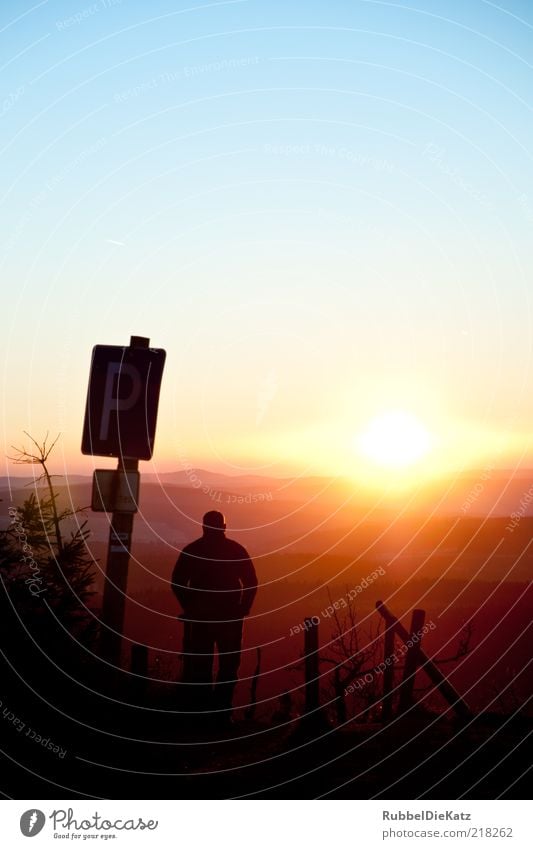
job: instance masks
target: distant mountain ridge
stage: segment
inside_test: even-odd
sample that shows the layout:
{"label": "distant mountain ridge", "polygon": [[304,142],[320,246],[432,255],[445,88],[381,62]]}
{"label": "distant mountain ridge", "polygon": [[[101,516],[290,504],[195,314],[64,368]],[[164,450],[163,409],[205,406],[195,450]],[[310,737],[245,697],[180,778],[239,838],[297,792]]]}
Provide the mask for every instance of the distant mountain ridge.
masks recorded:
{"label": "distant mountain ridge", "polygon": [[[272,518],[266,507],[276,505],[275,513],[289,515],[292,511],[330,514],[347,509],[356,513],[365,510],[393,515],[400,510],[419,515],[480,517],[533,516],[533,469],[508,470],[504,469],[466,471],[455,477],[424,484],[420,489],[381,501],[379,494],[373,494],[347,478],[310,477],[277,477],[257,474],[233,475],[193,468],[158,474],[141,471],[141,506],[158,505],[162,510],[168,502],[198,503],[198,508],[227,509],[238,504],[257,505]],[[67,477],[54,475],[54,484],[64,496],[85,505],[90,502],[91,476],[75,474]],[[11,495],[19,503],[34,482],[33,476],[0,476],[0,498],[4,503],[0,515],[6,511]]]}

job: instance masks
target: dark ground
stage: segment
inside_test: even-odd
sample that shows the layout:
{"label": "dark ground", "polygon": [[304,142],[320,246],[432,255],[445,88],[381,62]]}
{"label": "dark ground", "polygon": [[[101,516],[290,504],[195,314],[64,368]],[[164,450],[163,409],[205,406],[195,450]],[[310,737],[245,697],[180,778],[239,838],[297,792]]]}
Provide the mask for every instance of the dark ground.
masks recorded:
{"label": "dark ground", "polygon": [[[298,719],[279,725],[240,720],[230,732],[208,731],[203,723],[194,727],[181,715],[119,705],[64,681],[62,690],[40,680],[42,699],[35,696],[3,662],[1,694],[3,715],[0,722],[2,774],[1,791],[11,798],[236,798],[400,798],[404,799],[521,798],[529,794],[528,769],[532,761],[529,740],[533,723],[524,717],[484,716],[460,724],[449,712],[445,717],[421,712],[392,721],[390,725],[349,723],[342,729],[327,727],[317,731]],[[30,727],[44,740],[61,747],[58,754],[27,734]]]}

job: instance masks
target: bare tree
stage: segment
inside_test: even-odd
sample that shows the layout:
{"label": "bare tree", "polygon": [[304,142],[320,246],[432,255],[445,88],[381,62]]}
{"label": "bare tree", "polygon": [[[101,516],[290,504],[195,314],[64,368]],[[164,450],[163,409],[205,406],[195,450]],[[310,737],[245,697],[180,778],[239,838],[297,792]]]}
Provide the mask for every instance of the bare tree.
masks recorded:
{"label": "bare tree", "polygon": [[[33,627],[38,628],[43,617],[49,625],[42,625],[46,638],[50,629],[48,608],[66,630],[86,640],[92,639],[96,629],[96,620],[87,606],[93,595],[94,571],[94,559],[87,548],[88,529],[86,519],[76,525],[67,538],[61,525],[82,513],[84,508],[60,507],[58,503],[59,494],[54,490],[53,477],[48,468],[48,460],[57,442],[58,436],[49,444],[48,433],[41,444],[25,432],[31,443],[30,447],[14,448],[15,454],[10,458],[16,465],[38,465],[42,471],[33,482],[35,489],[17,510],[9,528],[3,532],[1,575],[8,593],[21,613],[25,612]],[[32,597],[41,596],[45,604],[39,608],[31,604]],[[43,495],[36,485],[43,481],[45,485]]]}
{"label": "bare tree", "polygon": [[[327,591],[335,627],[328,648],[328,654],[320,655],[320,661],[331,666],[333,675],[333,700],[338,724],[344,724],[347,720],[346,698],[350,693],[354,694],[353,702],[363,701],[364,707],[363,715],[367,720],[377,700],[377,686],[373,675],[371,681],[364,681],[358,689],[352,686],[359,679],[376,667],[382,640],[379,625],[374,632],[367,633],[363,639],[358,625],[354,600],[350,598],[348,590],[346,592],[347,603],[342,619],[333,603],[329,587]],[[331,693],[326,690],[325,696],[331,702]]]}

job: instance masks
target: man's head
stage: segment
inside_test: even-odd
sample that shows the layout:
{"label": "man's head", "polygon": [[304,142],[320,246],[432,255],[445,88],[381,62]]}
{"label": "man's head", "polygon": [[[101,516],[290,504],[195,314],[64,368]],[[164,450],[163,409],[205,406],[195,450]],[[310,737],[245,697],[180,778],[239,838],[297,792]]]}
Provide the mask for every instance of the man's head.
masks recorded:
{"label": "man's head", "polygon": [[224,535],[226,528],[225,516],[220,511],[208,511],[203,517],[203,530],[204,536],[215,535]]}

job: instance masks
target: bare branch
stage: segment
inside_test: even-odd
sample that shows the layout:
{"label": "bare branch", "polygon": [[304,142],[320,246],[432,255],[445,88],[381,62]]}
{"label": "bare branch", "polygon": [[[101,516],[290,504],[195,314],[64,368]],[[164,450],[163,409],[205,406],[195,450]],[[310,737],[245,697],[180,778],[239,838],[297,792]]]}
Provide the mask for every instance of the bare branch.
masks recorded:
{"label": "bare branch", "polygon": [[473,632],[472,623],[468,623],[462,630],[462,635],[459,639],[458,647],[455,655],[446,658],[433,660],[439,665],[442,665],[456,662],[467,655],[470,651],[470,644]]}

